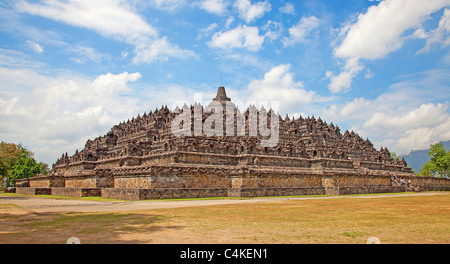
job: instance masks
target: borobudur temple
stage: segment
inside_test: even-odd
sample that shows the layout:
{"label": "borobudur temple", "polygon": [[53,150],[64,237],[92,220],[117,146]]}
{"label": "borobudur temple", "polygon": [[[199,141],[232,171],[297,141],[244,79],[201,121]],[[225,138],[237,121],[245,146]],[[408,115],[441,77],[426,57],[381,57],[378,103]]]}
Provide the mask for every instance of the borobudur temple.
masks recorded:
{"label": "borobudur temple", "polygon": [[[220,86],[212,105],[204,106],[198,103],[171,111],[165,106],[114,126],[106,135],[87,141],[83,149],[70,156],[65,152],[53,165],[50,175],[21,180],[17,182],[16,192],[27,194],[45,194],[80,197],[89,196],[131,200],[212,197],[245,197],[344,194],[399,192],[410,190],[450,190],[449,179],[417,177],[403,159],[392,159],[388,148],[375,149],[370,140],[361,138],[356,132],[340,131],[338,126],[315,117],[283,118],[272,109],[257,108],[251,104],[242,114],[238,108],[228,108],[232,103],[226,94],[225,88]],[[261,144],[276,132],[276,144]],[[269,129],[272,133],[262,135],[262,127]],[[409,185],[403,185],[400,179],[406,179]],[[179,119],[183,113],[185,118]]]}

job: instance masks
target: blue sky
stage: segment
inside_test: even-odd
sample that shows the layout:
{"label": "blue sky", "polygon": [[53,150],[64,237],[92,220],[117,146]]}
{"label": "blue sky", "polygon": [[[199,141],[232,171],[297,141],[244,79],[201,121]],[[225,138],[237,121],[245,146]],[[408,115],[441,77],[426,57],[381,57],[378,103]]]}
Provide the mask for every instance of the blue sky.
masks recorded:
{"label": "blue sky", "polygon": [[105,0],[93,1],[77,0],[55,1],[12,0],[0,3],[0,139],[8,142],[21,143],[36,153],[36,159],[52,164],[64,151],[70,154],[84,147],[86,140],[105,134],[115,124],[166,104],[171,108],[184,102],[193,103],[195,93],[202,93],[203,104],[211,100],[222,81],[230,98],[245,105],[251,102],[278,101],[282,116],[315,116],[338,125],[342,131],[352,130],[371,140],[377,148],[386,147],[398,154],[407,154],[410,150],[427,148],[432,143],[450,139],[449,99],[450,95],[450,0],[388,0],[380,1],[358,0],[313,1],[235,0]]}

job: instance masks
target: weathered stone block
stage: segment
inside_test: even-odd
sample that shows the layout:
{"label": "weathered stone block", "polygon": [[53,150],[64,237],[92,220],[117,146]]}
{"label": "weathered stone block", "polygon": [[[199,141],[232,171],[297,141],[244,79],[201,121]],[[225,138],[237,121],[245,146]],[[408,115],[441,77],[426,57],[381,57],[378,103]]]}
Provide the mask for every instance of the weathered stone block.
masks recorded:
{"label": "weathered stone block", "polygon": [[77,197],[101,197],[101,189],[99,188],[51,188],[51,194],[54,195],[58,196]]}
{"label": "weathered stone block", "polygon": [[16,192],[17,194],[34,195],[51,195],[51,188],[47,188],[31,187],[16,187]]}

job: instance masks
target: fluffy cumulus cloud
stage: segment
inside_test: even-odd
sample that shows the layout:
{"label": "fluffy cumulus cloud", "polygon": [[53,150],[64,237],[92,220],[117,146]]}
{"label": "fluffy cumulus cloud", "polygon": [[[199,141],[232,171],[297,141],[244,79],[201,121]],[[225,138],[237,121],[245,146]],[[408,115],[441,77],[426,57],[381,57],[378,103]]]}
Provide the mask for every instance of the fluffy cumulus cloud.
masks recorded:
{"label": "fluffy cumulus cloud", "polygon": [[211,47],[219,48],[223,49],[242,48],[246,49],[250,51],[258,51],[261,47],[266,37],[259,35],[259,29],[256,27],[251,27],[244,25],[240,25],[235,28],[228,31],[222,32],[218,32],[214,34],[211,40],[208,44]]}
{"label": "fluffy cumulus cloud", "polygon": [[282,13],[288,14],[292,15],[295,14],[295,6],[291,3],[286,3],[285,5],[279,8],[279,11]]}
{"label": "fluffy cumulus cloud", "polygon": [[[341,107],[334,105],[326,110],[323,115],[327,118],[331,116],[337,117],[333,122],[342,123],[346,124],[349,120],[354,126],[350,127],[364,137],[370,137],[377,147],[384,146],[390,146],[390,150],[400,154],[406,154],[412,149],[426,149],[431,144],[444,140],[450,140],[450,117],[446,111],[448,108],[448,104],[423,104],[416,108],[402,111],[396,108],[396,113],[391,113],[394,111],[383,109],[387,105],[378,105],[380,99],[372,100],[367,100],[362,98],[358,98]],[[372,107],[373,111],[367,110]],[[368,118],[367,122],[364,118]]]}
{"label": "fluffy cumulus cloud", "polygon": [[105,0],[91,1],[87,0],[67,1],[62,2],[47,0],[40,4],[30,3],[26,1],[18,1],[16,5],[17,10],[23,12],[48,18],[74,26],[92,30],[105,37],[110,38],[136,46],[135,52],[136,56],[133,62],[140,63],[150,63],[156,60],[165,60],[169,57],[185,58],[193,55],[192,51],[180,49],[177,45],[169,43],[166,38],[159,36],[159,31],[134,12],[132,7],[123,1],[117,0]]}
{"label": "fluffy cumulus cloud", "polygon": [[91,79],[80,76],[63,74],[56,77],[52,77],[40,74],[33,70],[27,69],[20,69],[0,68],[0,80],[5,84],[0,93],[0,132],[4,141],[22,143],[34,151],[38,159],[50,163],[54,162],[60,153],[83,147],[87,138],[92,138],[106,133],[108,129],[117,123],[136,114],[139,106],[138,99],[127,96],[135,92],[128,85],[142,78],[140,73],[126,73],[114,74],[108,73]]}
{"label": "fluffy cumulus cloud", "polygon": [[360,65],[360,64],[357,58],[348,59],[340,74],[336,75],[331,71],[326,71],[326,77],[332,79],[328,87],[332,93],[337,93],[343,91],[348,91],[351,87],[353,80],[358,73],[364,69],[364,66]]}
{"label": "fluffy cumulus cloud", "polygon": [[289,37],[286,37],[283,42],[285,47],[286,46],[287,46],[295,44],[300,42],[304,42],[309,35],[316,29],[319,27],[320,22],[318,18],[314,16],[309,16],[307,17],[302,17],[298,23],[290,28],[289,29]]}
{"label": "fluffy cumulus cloud", "polygon": [[359,61],[362,59],[372,60],[384,58],[389,54],[400,49],[407,38],[403,34],[410,29],[420,28],[423,22],[432,14],[450,4],[450,0],[431,0],[427,1],[417,0],[385,0],[376,5],[370,7],[366,12],[359,15],[354,23],[345,25],[341,30],[340,35],[342,39],[334,51],[335,58],[351,61],[351,63],[346,62],[346,67],[339,75],[329,74],[331,81],[329,87],[332,92],[339,92],[346,89],[351,85],[351,81],[363,68]]}
{"label": "fluffy cumulus cloud", "polygon": [[448,105],[440,104],[436,104],[430,103],[428,104],[423,104],[418,108],[412,110],[402,115],[394,115],[392,116],[382,112],[378,112],[372,115],[372,117],[366,121],[363,127],[366,128],[380,128],[378,129],[389,128],[404,129],[408,130],[413,129],[417,127],[432,127],[444,122],[448,119],[448,114],[446,114],[446,110],[448,109]]}
{"label": "fluffy cumulus cloud", "polygon": [[[445,92],[446,86],[442,84],[448,82],[448,71],[442,70],[436,70],[420,74],[419,77],[409,79],[392,85],[388,91],[373,99],[369,99],[362,97],[340,104],[334,104],[324,109],[321,115],[326,119],[353,129],[364,137],[369,137],[377,147],[388,146],[393,151],[399,154],[406,154],[412,149],[425,149],[431,144],[444,140],[450,140],[450,116],[447,111],[450,104],[433,102],[439,97],[448,98],[449,94]],[[433,86],[432,91],[427,91],[425,87]]]}
{"label": "fluffy cumulus cloud", "polygon": [[[448,107],[448,103],[444,104],[439,103],[437,104],[430,103],[421,105],[417,108],[400,114],[389,116],[384,113],[375,113],[364,125],[362,129],[383,131],[388,132],[388,137],[382,143],[392,145],[392,149],[401,153],[406,153],[411,149],[427,149],[430,144],[444,140],[450,140],[450,116],[447,112]],[[399,138],[395,138],[396,135],[402,135]],[[392,140],[393,137],[397,140]]]}
{"label": "fluffy cumulus cloud", "polygon": [[255,80],[249,83],[248,88],[249,95],[248,96],[249,100],[258,104],[258,102],[264,102],[268,100],[273,101],[279,101],[279,110],[283,113],[293,113],[302,107],[308,106],[309,108],[311,104],[325,100],[313,91],[307,91],[304,87],[303,83],[299,81],[295,81],[293,75],[290,71],[291,65],[287,64],[283,64],[274,67],[264,74],[264,78]]}
{"label": "fluffy cumulus cloud", "polygon": [[145,41],[141,43],[137,44],[135,49],[136,55],[132,61],[137,64],[146,63],[150,63],[156,60],[159,61],[167,61],[170,57],[175,58],[189,58],[187,57],[195,58],[196,56],[194,52],[180,49],[178,46],[169,42],[166,37],[163,37],[158,39],[147,42]]}
{"label": "fluffy cumulus cloud", "polygon": [[249,0],[236,0],[233,5],[233,6],[237,11],[239,15],[239,17],[248,23],[252,22],[259,18],[260,18],[266,13],[272,10],[271,5],[268,1],[261,2],[257,2],[253,3]]}
{"label": "fluffy cumulus cloud", "polygon": [[204,0],[202,1],[194,3],[200,7],[198,8],[200,8],[210,13],[218,15],[222,15],[225,14],[226,10],[230,3],[228,1],[222,0]]}

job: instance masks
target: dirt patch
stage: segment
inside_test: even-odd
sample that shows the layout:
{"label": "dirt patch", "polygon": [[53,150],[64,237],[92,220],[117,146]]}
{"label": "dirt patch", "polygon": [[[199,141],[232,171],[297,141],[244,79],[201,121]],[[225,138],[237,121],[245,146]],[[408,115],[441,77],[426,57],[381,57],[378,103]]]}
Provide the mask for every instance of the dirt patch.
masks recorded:
{"label": "dirt patch", "polygon": [[230,204],[261,203],[278,201],[299,200],[334,199],[348,199],[357,198],[366,199],[396,197],[423,196],[432,196],[446,194],[450,194],[450,192],[425,192],[421,193],[407,193],[385,194],[364,195],[344,196],[313,196],[291,197],[275,197],[253,198],[231,199],[211,199],[163,200],[139,201],[95,200],[67,198],[54,198],[50,196],[33,196],[9,194],[0,194],[0,204],[13,204],[36,213],[53,213],[86,212],[113,212],[176,208],[223,205]]}
{"label": "dirt patch", "polygon": [[[446,244],[450,243],[450,227],[447,222],[450,217],[450,193],[434,193],[425,195],[391,195],[331,197],[319,198],[308,198],[258,199],[257,201],[239,200],[229,204],[224,201],[220,203],[198,203],[194,201],[179,201],[181,207],[175,208],[176,202],[165,204],[169,208],[145,209],[146,206],[162,206],[163,201],[155,202],[106,203],[98,206],[111,209],[117,206],[122,210],[114,211],[88,212],[37,212],[13,203],[5,203],[6,199],[0,199],[0,243],[65,243],[69,237],[78,237],[82,243],[157,243],[161,244],[178,243],[188,244],[193,243],[296,243],[365,243],[369,237],[378,237],[382,243],[427,243]],[[65,208],[72,210],[78,207],[73,204],[61,206],[51,199],[47,202],[51,207],[40,207],[40,209]],[[82,208],[96,208],[91,202],[81,201]],[[28,206],[38,206],[34,201],[22,200]],[[132,209],[127,212],[122,205]],[[134,210],[137,205],[141,206],[138,210]],[[70,200],[76,204],[79,200]]]}

